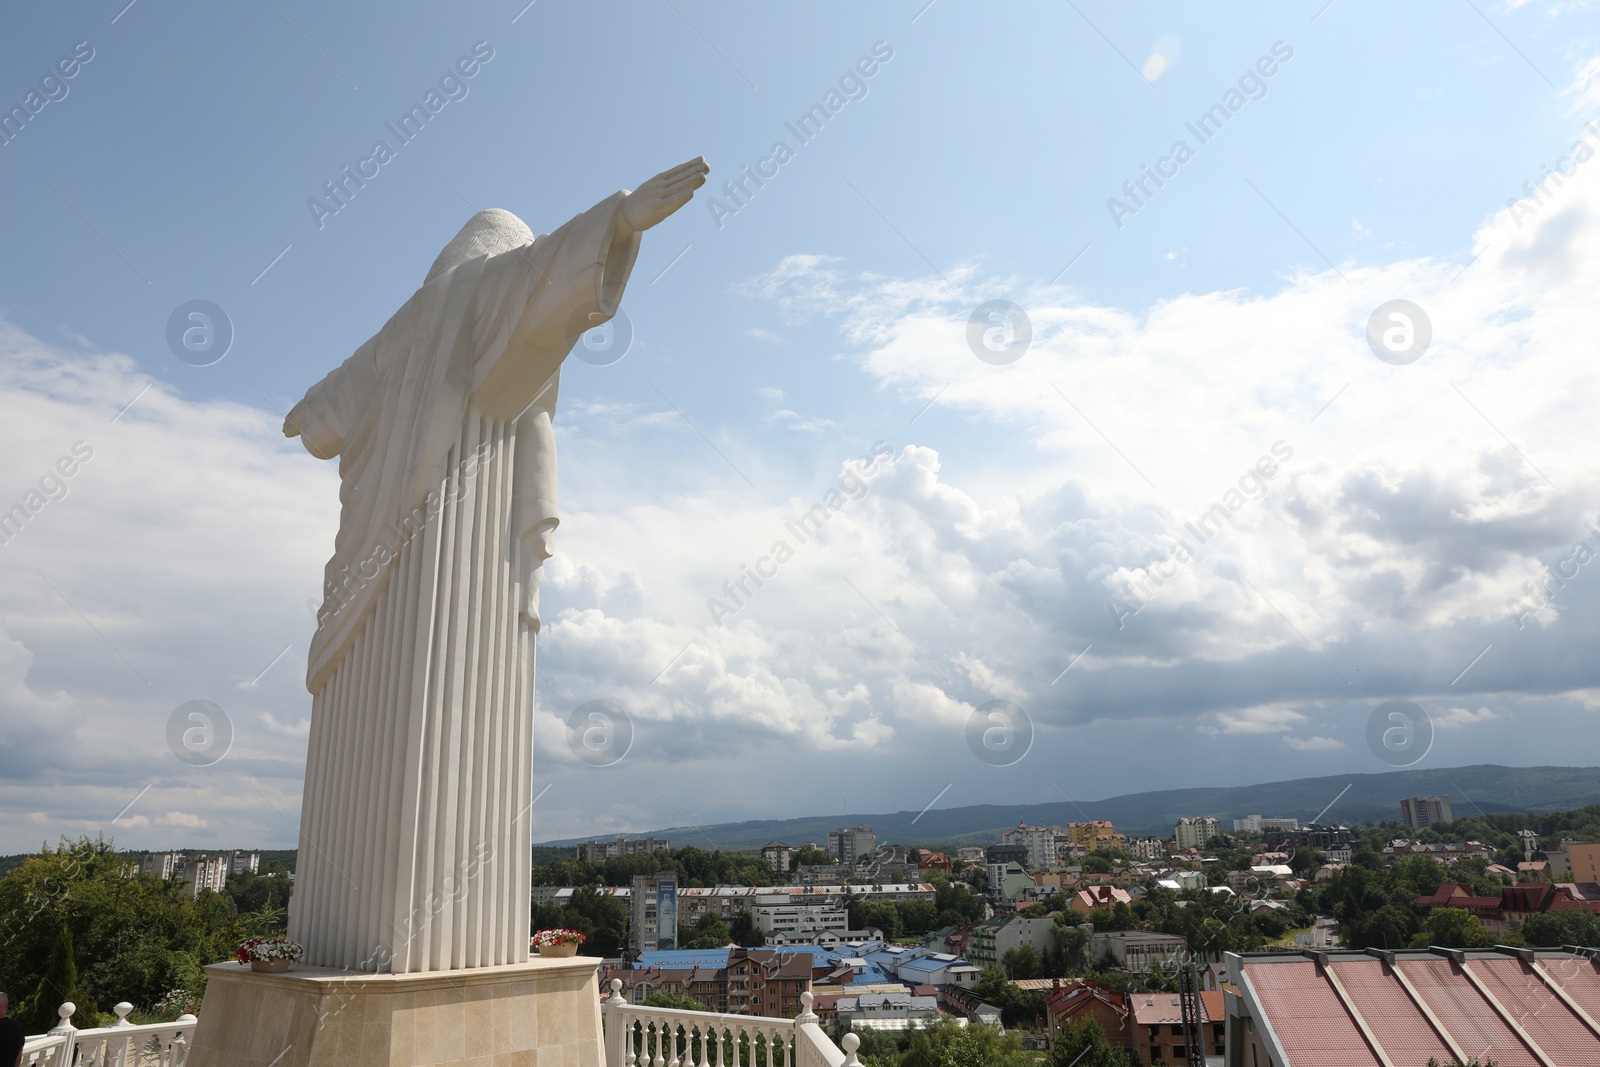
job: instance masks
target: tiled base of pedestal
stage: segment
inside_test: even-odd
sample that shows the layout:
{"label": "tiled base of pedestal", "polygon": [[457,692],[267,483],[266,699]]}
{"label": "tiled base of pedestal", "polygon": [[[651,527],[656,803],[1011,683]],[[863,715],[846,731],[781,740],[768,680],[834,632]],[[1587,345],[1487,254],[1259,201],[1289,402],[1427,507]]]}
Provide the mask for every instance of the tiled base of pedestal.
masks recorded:
{"label": "tiled base of pedestal", "polygon": [[423,1067],[427,1065],[469,1065],[473,1067],[596,1067],[603,1058],[596,957],[533,960],[526,964],[402,975],[366,975],[298,965],[283,975],[258,974],[239,964],[218,964],[206,968],[208,981],[187,1067]]}

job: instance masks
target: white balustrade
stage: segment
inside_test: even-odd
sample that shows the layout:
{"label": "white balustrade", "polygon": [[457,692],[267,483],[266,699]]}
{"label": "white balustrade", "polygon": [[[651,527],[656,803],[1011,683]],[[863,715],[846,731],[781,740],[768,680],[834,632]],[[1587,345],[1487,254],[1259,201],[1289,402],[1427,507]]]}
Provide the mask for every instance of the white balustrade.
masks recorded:
{"label": "white balustrade", "polygon": [[184,1067],[198,1018],[187,1013],[174,1022],[142,1025],[131,1024],[126,1019],[133,1006],[125,1001],[114,1006],[117,1022],[107,1027],[78,1030],[69,1022],[77,1007],[68,1001],[58,1008],[60,1023],[47,1034],[26,1038],[20,1067]]}
{"label": "white balustrade", "polygon": [[856,1034],[845,1035],[842,1051],[828,1037],[811,1009],[813,994],[801,993],[802,1013],[791,1019],[640,1006],[628,1003],[622,994],[622,981],[613,978],[603,1013],[607,1067],[860,1067],[855,1052],[860,1040]]}

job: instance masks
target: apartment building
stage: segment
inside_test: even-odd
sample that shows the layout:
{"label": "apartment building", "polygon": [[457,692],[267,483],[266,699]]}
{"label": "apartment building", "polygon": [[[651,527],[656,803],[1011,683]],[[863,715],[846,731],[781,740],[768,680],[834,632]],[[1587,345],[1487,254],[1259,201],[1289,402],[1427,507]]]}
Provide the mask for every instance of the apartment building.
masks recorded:
{"label": "apartment building", "polygon": [[1188,817],[1180,817],[1176,824],[1174,837],[1177,849],[1181,851],[1190,848],[1204,850],[1208,842],[1219,833],[1218,820],[1210,816]]}
{"label": "apartment building", "polygon": [[591,863],[602,864],[610,859],[637,854],[649,854],[669,851],[670,845],[669,840],[652,838],[634,839],[619,837],[613,840],[605,841],[596,840],[578,844],[578,857]]}
{"label": "apartment building", "polygon": [[676,874],[664,872],[654,875],[638,875],[633,878],[629,897],[630,911],[629,946],[635,954],[650,951],[676,949],[678,937],[678,888]]}
{"label": "apartment building", "polygon": [[1419,829],[1453,821],[1449,795],[1439,795],[1420,798],[1415,797],[1403,799],[1400,803],[1403,823],[1410,828]]}
{"label": "apartment building", "polygon": [[1235,832],[1259,834],[1269,831],[1291,831],[1299,828],[1298,819],[1291,817],[1264,817],[1258,814],[1253,814],[1240,819],[1233,820],[1232,825]]}
{"label": "apartment building", "polygon": [[876,846],[876,838],[870,825],[863,824],[853,828],[845,828],[829,831],[828,838],[828,850],[841,864],[852,866],[873,856]]}

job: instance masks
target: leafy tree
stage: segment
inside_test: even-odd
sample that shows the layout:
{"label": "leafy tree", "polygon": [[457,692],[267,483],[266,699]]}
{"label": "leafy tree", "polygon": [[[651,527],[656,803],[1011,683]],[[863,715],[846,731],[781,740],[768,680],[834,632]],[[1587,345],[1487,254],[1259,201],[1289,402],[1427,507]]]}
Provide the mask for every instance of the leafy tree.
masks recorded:
{"label": "leafy tree", "polygon": [[742,910],[736,913],[730,926],[730,938],[736,943],[743,947],[760,947],[765,944],[765,938],[749,912]]}
{"label": "leafy tree", "polygon": [[690,949],[709,949],[725,947],[733,940],[729,927],[715,914],[708,911],[700,916],[691,934],[682,947]]}
{"label": "leafy tree", "polygon": [[44,1033],[59,1023],[58,1007],[65,1002],[72,1002],[84,1018],[92,1018],[96,1012],[93,1004],[79,984],[71,928],[64,923],[59,929],[46,970],[34,992],[22,1001],[17,1014],[18,1020],[26,1033]]}
{"label": "leafy tree", "polygon": [[1495,942],[1494,938],[1483,926],[1479,919],[1463,909],[1443,907],[1432,910],[1421,931],[1412,938],[1411,948],[1424,948],[1435,946],[1451,948],[1475,948],[1492,946]]}
{"label": "leafy tree", "polygon": [[710,1010],[698,1001],[681,994],[663,991],[653,994],[643,1002],[644,1006],[670,1009],[680,1011],[695,1011],[704,1012]]}
{"label": "leafy tree", "polygon": [[1041,977],[1042,972],[1041,962],[1039,954],[1031,944],[1025,944],[1005,951],[1001,963],[1008,977],[1012,979],[1029,979]]}
{"label": "leafy tree", "polygon": [[1034,1056],[1023,1047],[1019,1036],[980,1025],[958,1026],[954,1020],[947,1020],[937,1026],[915,1034],[900,1062],[900,1067],[1032,1067]]}
{"label": "leafy tree", "polygon": [[[191,886],[129,871],[129,861],[109,840],[84,838],[33,854],[0,879],[0,988],[30,995],[37,991],[53,958],[63,925],[70,930],[81,993],[75,1025],[82,1027],[112,1020],[89,1018],[89,1007],[129,1000],[139,1012],[155,1012],[172,991],[183,989],[193,997],[204,993],[204,965],[229,958],[238,943],[248,937],[281,934],[284,913],[265,893],[237,902],[231,893],[193,892]],[[55,1025],[55,1004],[49,1004],[48,1025]],[[174,1018],[177,1012],[160,1012],[162,1018]]]}
{"label": "leafy tree", "polygon": [[838,857],[821,848],[808,844],[799,849],[792,851],[790,855],[790,871],[796,870],[801,866],[820,865],[833,863],[837,861]]}
{"label": "leafy tree", "polygon": [[1568,945],[1591,947],[1600,947],[1600,916],[1587,912],[1562,910],[1546,912],[1531,916],[1522,924],[1520,932],[1522,938],[1529,946],[1550,947]]}
{"label": "leafy tree", "polygon": [[906,935],[922,935],[938,927],[939,912],[935,904],[925,900],[909,900],[897,902],[896,906],[899,911],[902,931]]}
{"label": "leafy tree", "polygon": [[1110,1044],[1100,1024],[1092,1018],[1079,1025],[1065,1019],[1055,1033],[1055,1043],[1049,1061],[1050,1067],[1140,1067],[1140,1061],[1130,1050],[1118,1048]]}

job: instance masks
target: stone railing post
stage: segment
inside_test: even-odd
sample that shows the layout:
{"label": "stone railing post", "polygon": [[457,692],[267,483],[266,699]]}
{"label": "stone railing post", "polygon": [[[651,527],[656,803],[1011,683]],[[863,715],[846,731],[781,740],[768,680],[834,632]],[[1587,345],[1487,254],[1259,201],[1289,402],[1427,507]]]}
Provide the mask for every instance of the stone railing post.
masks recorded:
{"label": "stone railing post", "polygon": [[622,992],[623,983],[620,979],[612,978],[609,984],[610,995],[604,1006],[603,1015],[605,1058],[605,1067],[626,1067],[625,1060],[630,1042],[627,1032],[629,1024],[622,1014],[627,1004]]}
{"label": "stone railing post", "polygon": [[840,1046],[845,1054],[844,1067],[860,1067],[860,1062],[856,1054],[861,1042],[860,1036],[852,1031],[842,1037]]}
{"label": "stone railing post", "polygon": [[77,1007],[71,1002],[64,1002],[58,1008],[59,1023],[48,1032],[51,1035],[61,1035],[65,1039],[57,1051],[58,1058],[54,1061],[55,1067],[72,1067],[77,1058],[76,1040],[77,1028],[69,1022]]}
{"label": "stone railing post", "polygon": [[171,1067],[184,1067],[192,1045],[185,1035],[192,1035],[199,1020],[194,1014],[185,1013],[175,1020],[173,1025],[185,1028],[174,1037],[171,1052]]}
{"label": "stone railing post", "polygon": [[814,994],[808,990],[800,993],[801,1011],[794,1020],[797,1027],[806,1023],[815,1023],[819,1021],[819,1017],[811,1010],[814,1002]]}

